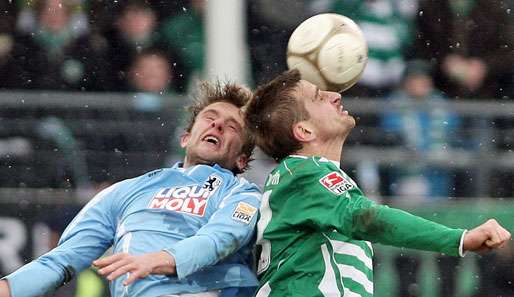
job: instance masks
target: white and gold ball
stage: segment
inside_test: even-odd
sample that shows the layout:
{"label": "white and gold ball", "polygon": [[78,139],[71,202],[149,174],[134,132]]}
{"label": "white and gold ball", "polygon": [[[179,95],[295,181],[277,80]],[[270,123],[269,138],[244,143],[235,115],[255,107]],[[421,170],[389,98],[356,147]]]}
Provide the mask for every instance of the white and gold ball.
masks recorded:
{"label": "white and gold ball", "polygon": [[321,89],[341,92],[353,86],[361,76],[367,63],[368,50],[366,41],[362,32],[356,23],[349,18],[339,14],[327,13],[313,16],[301,23],[294,31],[290,37],[287,52],[287,64],[290,69],[296,68],[300,71],[302,78],[316,85]]}

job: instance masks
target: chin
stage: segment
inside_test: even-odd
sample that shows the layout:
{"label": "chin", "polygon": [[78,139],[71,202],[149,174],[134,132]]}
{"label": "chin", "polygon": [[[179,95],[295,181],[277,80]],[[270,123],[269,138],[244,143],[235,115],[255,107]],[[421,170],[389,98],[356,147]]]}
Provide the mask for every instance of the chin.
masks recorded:
{"label": "chin", "polygon": [[349,116],[349,120],[351,127],[352,128],[356,126],[356,121],[354,117],[353,116]]}

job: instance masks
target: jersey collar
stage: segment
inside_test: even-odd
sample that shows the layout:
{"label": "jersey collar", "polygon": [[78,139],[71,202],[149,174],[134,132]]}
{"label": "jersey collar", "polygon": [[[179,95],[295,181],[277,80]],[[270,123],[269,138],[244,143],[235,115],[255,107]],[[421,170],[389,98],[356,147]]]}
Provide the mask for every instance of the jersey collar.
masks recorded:
{"label": "jersey collar", "polygon": [[223,167],[222,167],[216,163],[214,164],[198,164],[187,169],[183,167],[184,163],[182,162],[178,162],[174,164],[172,168],[181,172],[184,172],[191,169],[191,168],[195,168],[197,166],[201,166],[201,165],[205,166],[209,166],[218,171],[227,172],[232,174],[233,175],[234,175],[233,172]]}
{"label": "jersey collar", "polygon": [[[321,162],[330,162],[337,166],[339,169],[340,167],[340,162],[334,160],[330,160],[324,157],[319,157]],[[315,158],[315,156],[307,157],[309,156],[297,155],[290,155],[287,157],[294,158],[300,158],[302,159]]]}

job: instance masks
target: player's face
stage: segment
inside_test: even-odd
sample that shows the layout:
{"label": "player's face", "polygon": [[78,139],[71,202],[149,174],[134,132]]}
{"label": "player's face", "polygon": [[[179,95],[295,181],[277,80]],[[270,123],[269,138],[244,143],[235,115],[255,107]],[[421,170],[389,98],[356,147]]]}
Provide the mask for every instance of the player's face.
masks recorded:
{"label": "player's face", "polygon": [[302,79],[299,84],[298,92],[304,103],[310,117],[309,121],[312,123],[316,130],[316,135],[322,139],[322,140],[329,141],[336,137],[346,137],[355,125],[355,120],[343,107],[340,94],[336,92],[322,91],[313,84]]}
{"label": "player's face", "polygon": [[243,115],[240,109],[230,103],[222,102],[216,102],[205,107],[197,116],[194,124],[190,132],[184,134],[181,139],[181,146],[186,149],[186,154],[185,165],[189,166],[197,164],[209,164],[216,163],[223,167],[231,170],[235,168],[243,169],[246,165],[247,161],[247,157],[242,153],[242,149],[244,142],[244,124]]}

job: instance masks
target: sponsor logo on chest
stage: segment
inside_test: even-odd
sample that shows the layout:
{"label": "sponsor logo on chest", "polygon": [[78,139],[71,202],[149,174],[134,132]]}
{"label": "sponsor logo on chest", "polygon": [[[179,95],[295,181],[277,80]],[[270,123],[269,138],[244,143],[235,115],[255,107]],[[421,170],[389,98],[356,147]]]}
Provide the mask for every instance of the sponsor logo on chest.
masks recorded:
{"label": "sponsor logo on chest", "polygon": [[208,180],[202,185],[192,185],[160,189],[150,202],[148,207],[152,209],[165,209],[171,211],[197,216],[203,217],[208,204],[208,200],[215,192],[221,184],[221,179],[216,176],[210,176]]}
{"label": "sponsor logo on chest", "polygon": [[353,188],[353,184],[346,179],[338,172],[334,171],[326,175],[319,180],[320,183],[326,188],[332,192],[337,195],[340,195],[349,190]]}

